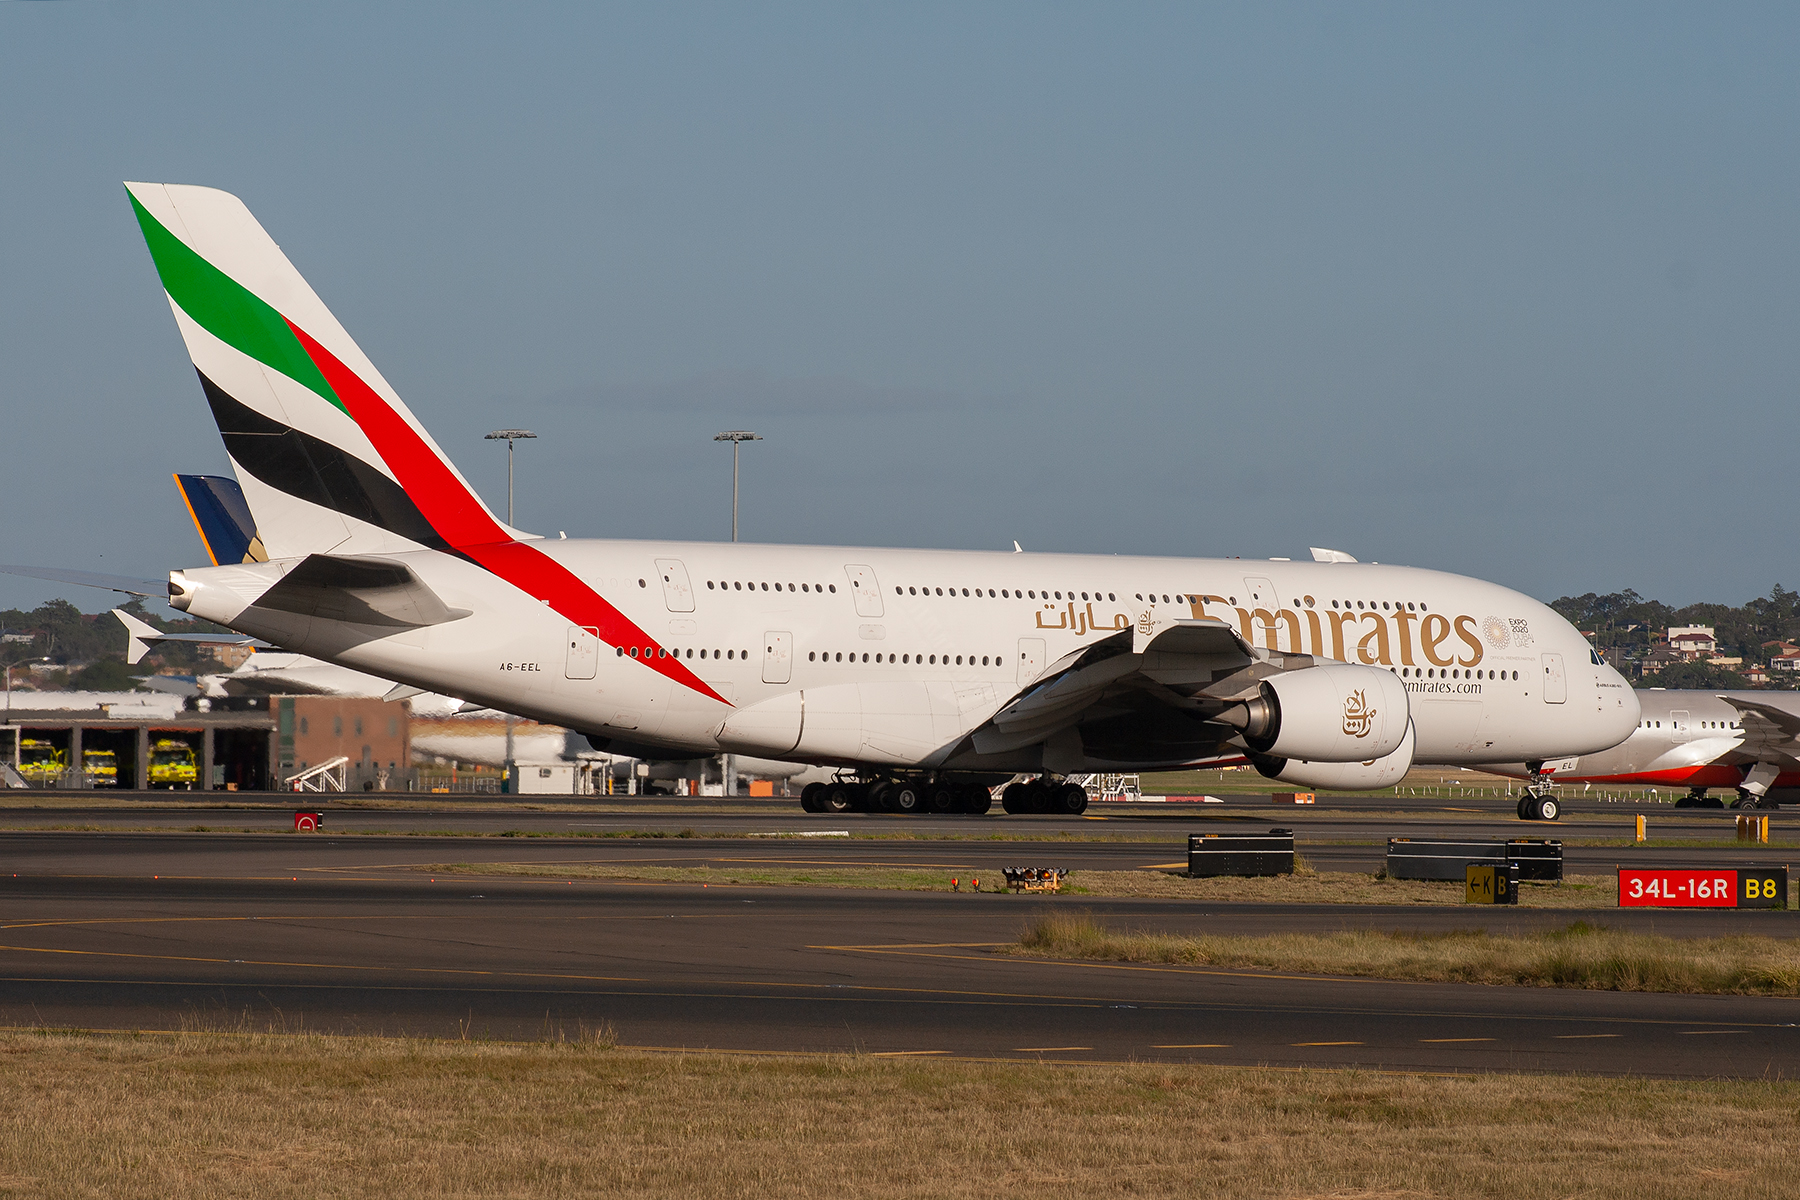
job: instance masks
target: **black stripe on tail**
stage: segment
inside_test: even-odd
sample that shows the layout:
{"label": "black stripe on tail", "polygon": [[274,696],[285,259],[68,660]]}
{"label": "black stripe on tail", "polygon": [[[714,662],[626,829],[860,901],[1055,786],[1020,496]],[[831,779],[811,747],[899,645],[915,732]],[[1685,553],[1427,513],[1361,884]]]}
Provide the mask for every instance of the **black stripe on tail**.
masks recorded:
{"label": "black stripe on tail", "polygon": [[369,464],[323,440],[270,419],[236,400],[201,372],[197,372],[227,449],[233,460],[260,481],[281,492],[365,522],[434,549],[454,552],[448,541],[441,537],[398,483]]}

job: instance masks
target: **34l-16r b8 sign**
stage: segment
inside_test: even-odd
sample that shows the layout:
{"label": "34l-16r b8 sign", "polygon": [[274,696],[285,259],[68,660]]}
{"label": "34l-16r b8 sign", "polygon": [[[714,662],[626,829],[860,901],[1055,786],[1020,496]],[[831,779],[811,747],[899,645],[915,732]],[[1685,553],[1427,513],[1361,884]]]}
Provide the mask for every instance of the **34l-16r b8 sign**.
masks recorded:
{"label": "34l-16r b8 sign", "polygon": [[1788,868],[1784,867],[1698,870],[1619,869],[1619,906],[1627,907],[1787,908]]}

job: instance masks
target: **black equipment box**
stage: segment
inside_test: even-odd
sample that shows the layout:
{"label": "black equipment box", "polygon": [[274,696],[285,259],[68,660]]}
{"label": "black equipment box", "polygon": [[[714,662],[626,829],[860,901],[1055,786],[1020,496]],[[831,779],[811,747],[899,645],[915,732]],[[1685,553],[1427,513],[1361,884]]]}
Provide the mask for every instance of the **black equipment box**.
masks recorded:
{"label": "black equipment box", "polygon": [[1519,880],[1557,881],[1563,878],[1563,851],[1561,842],[1538,839],[1517,839],[1506,841],[1456,841],[1403,838],[1389,838],[1387,847],[1386,870],[1389,878],[1404,879],[1466,881],[1466,867],[1479,863],[1517,864]]}
{"label": "black equipment box", "polygon": [[1290,830],[1272,829],[1266,834],[1220,834],[1190,835],[1188,842],[1188,876],[1195,877],[1292,875],[1295,867],[1294,837]]}

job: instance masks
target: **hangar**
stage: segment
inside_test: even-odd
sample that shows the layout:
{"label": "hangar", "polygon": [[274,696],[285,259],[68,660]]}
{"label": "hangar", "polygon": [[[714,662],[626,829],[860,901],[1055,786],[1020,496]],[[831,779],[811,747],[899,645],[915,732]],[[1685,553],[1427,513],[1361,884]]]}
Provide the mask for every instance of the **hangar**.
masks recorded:
{"label": "hangar", "polygon": [[294,774],[333,758],[345,757],[348,789],[380,788],[409,789],[414,785],[407,714],[404,706],[375,699],[326,696],[251,696],[192,701],[187,705],[101,702],[90,708],[31,708],[32,694],[14,693],[14,704],[0,725],[0,762],[9,763],[26,782],[44,787],[245,791],[273,791]]}

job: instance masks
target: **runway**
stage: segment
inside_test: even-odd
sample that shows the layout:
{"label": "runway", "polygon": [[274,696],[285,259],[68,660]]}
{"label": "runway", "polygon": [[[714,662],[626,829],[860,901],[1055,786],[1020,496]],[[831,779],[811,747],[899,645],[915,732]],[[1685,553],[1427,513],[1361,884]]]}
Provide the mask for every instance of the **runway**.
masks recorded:
{"label": "runway", "polygon": [[[1782,813],[1773,814],[1774,844],[1764,847],[1733,843],[1734,812],[1596,803],[1573,805],[1560,822],[1520,822],[1507,799],[1459,799],[1454,802],[1330,796],[1326,807],[1278,807],[1243,796],[1226,805],[1094,805],[1084,817],[983,815],[805,814],[794,801],[655,798],[603,805],[547,802],[537,797],[453,807],[429,798],[363,807],[299,797],[180,807],[122,801],[96,804],[90,791],[81,806],[0,809],[0,830],[116,830],[142,836],[208,831],[209,836],[291,834],[296,807],[322,810],[324,832],[370,837],[388,834],[477,836],[510,832],[528,836],[515,844],[556,836],[580,839],[596,856],[637,855],[655,843],[666,865],[697,865],[710,859],[695,847],[701,843],[801,834],[834,862],[845,853],[867,861],[925,863],[951,870],[970,865],[1028,863],[1113,871],[1185,859],[1187,835],[1291,829],[1305,858],[1319,870],[1372,872],[1382,866],[1388,837],[1479,839],[1541,838],[1562,840],[1569,874],[1607,874],[1622,866],[1701,866],[1785,863],[1800,850]],[[1652,844],[1632,846],[1634,815],[1648,813]]]}
{"label": "runway", "polygon": [[[679,841],[42,833],[0,834],[0,1024],[165,1029],[236,1026],[518,1039],[610,1027],[624,1045],[766,1051],[1372,1067],[1441,1071],[1552,1070],[1696,1077],[1790,1075],[1800,1063],[1800,1036],[1791,999],[1656,995],[1365,981],[1191,968],[1047,962],[995,954],[1045,905],[1085,907],[1110,924],[1181,931],[1261,932],[1300,928],[1513,928],[1572,920],[1568,911],[1318,907],[754,887],[430,875],[421,865],[483,859],[554,861],[632,854],[661,863],[760,858],[883,862],[1022,857],[1041,848],[1013,843]],[[1607,922],[1675,933],[1795,933],[1790,913],[1605,913]],[[1043,848],[1106,856],[1113,865],[1156,860],[1157,844],[1072,843]]]}

